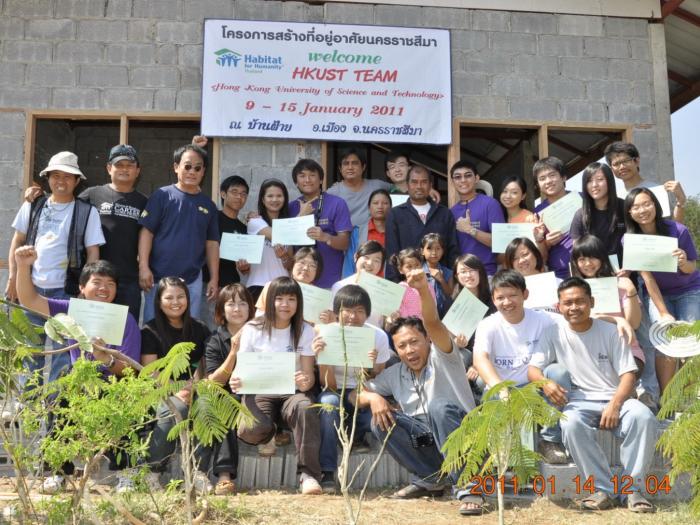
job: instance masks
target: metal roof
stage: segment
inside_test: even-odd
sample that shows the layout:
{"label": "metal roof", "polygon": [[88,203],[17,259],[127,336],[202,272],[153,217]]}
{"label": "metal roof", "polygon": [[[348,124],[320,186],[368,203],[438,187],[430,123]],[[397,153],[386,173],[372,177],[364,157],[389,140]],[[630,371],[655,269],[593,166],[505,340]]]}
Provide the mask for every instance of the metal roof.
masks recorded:
{"label": "metal roof", "polygon": [[692,101],[700,95],[700,0],[661,0],[662,14],[665,32],[671,113],[674,112]]}

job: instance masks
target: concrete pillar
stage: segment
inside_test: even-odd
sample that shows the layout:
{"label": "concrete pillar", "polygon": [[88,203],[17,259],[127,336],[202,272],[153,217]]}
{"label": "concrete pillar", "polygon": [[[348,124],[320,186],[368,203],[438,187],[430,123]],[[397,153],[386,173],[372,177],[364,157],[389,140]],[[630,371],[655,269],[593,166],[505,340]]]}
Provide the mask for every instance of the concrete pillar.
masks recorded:
{"label": "concrete pillar", "polygon": [[660,182],[674,179],[673,153],[670,111],[670,104],[668,86],[668,72],[664,25],[660,23],[649,23],[648,28],[653,74],[652,78],[655,104],[654,105],[655,117],[658,140],[658,152],[655,166],[651,166],[657,176],[653,177]]}

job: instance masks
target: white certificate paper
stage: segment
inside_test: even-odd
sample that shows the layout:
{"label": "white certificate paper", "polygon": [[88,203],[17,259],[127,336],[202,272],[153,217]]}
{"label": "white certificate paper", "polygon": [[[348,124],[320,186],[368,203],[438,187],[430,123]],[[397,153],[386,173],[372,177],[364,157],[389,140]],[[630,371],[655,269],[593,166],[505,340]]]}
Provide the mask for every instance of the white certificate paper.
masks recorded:
{"label": "white certificate paper", "polygon": [[404,295],[406,290],[405,288],[389,280],[361,271],[358,280],[357,284],[367,291],[371,299],[372,312],[387,316],[399,310]]}
{"label": "white certificate paper", "polygon": [[621,313],[621,309],[617,281],[617,277],[607,277],[603,278],[586,279],[591,288],[592,295],[594,299],[594,306],[591,311],[593,313],[617,314]]}
{"label": "white certificate paper", "polygon": [[678,259],[671,254],[678,247],[678,238],[658,235],[632,234],[626,233],[623,238],[623,269],[633,271],[678,272]]}
{"label": "white certificate paper", "polygon": [[494,223],[491,225],[492,243],[491,249],[493,253],[505,253],[507,246],[513,239],[523,237],[527,238],[536,244],[533,230],[535,225],[531,223]]}
{"label": "white certificate paper", "polygon": [[299,282],[303,297],[303,316],[305,321],[315,324],[320,321],[319,317],[322,312],[326,310],[330,310],[332,306],[332,291],[315,286]]}
{"label": "white certificate paper", "polygon": [[478,324],[483,318],[488,309],[487,305],[483,303],[475,296],[468,289],[464,288],[453,303],[443,319],[443,323],[451,333],[457,336],[462,334],[469,339],[476,329]]}
{"label": "white certificate paper", "polygon": [[392,207],[395,207],[400,205],[404,203],[408,200],[409,196],[404,194],[391,194],[390,197],[391,199]]}
{"label": "white certificate paper", "polygon": [[[337,323],[319,325],[319,334],[323,339],[326,345],[323,351],[318,354],[317,365],[345,366],[346,358],[348,367],[372,368],[372,363],[367,354],[375,347],[375,330],[369,327],[360,327],[348,326],[342,327]],[[345,341],[345,349],[343,349],[343,337]]]}
{"label": "white certificate paper", "polygon": [[577,192],[570,192],[565,196],[550,205],[541,212],[543,222],[549,231],[561,231],[563,234],[569,232],[572,221],[575,214],[582,206],[582,200],[580,196]]}
{"label": "white certificate paper", "polygon": [[527,290],[529,294],[523,305],[527,308],[553,308],[558,302],[558,298],[557,289],[559,282],[554,272],[547,272],[525,277]]}
{"label": "white certificate paper", "polygon": [[220,258],[235,261],[244,259],[251,264],[261,264],[265,238],[263,235],[250,235],[224,232],[222,235],[220,246]]}
{"label": "white certificate paper", "polygon": [[653,186],[655,187],[648,188],[655,196],[659,202],[661,206],[662,212],[663,217],[671,217],[671,209],[670,204],[669,195],[663,185]]}
{"label": "white certificate paper", "polygon": [[272,219],[272,237],[271,241],[273,245],[297,246],[310,245],[314,245],[316,241],[310,238],[306,234],[307,230],[315,226],[314,221],[314,215],[311,214],[298,217],[283,219]]}
{"label": "white certificate paper", "polygon": [[290,395],[295,393],[296,387],[294,378],[296,367],[296,354],[292,352],[239,352],[236,357],[236,365],[233,375],[241,379],[241,387],[237,393],[244,394]]}
{"label": "white certificate paper", "polygon": [[118,346],[122,345],[128,311],[128,306],[90,300],[71,298],[67,314],[80,325],[88,336],[101,338],[106,344]]}

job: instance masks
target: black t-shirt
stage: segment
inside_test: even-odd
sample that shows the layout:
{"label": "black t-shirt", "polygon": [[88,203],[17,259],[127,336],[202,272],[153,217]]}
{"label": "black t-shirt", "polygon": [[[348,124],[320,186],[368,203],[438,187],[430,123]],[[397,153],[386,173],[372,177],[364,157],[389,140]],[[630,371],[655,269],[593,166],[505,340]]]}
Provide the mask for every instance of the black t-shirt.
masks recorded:
{"label": "black t-shirt", "polygon": [[[171,347],[180,342],[191,342],[195,344],[195,348],[189,353],[190,361],[190,369],[184,372],[178,379],[189,379],[198,365],[204,355],[205,343],[210,333],[208,327],[203,323],[196,319],[192,319],[192,332],[191,337],[185,338],[180,329],[177,329],[168,324],[165,328],[165,337],[159,333],[156,327],[155,318],[146,324],[141,332],[142,337],[141,352],[142,355],[155,355],[159,358],[165,357],[169,351]],[[166,341],[170,341],[169,345]]]}
{"label": "black t-shirt", "polygon": [[[236,262],[225,259],[220,259],[219,266],[219,287],[223,287],[229,284],[240,282],[240,277],[236,268]],[[224,233],[230,233],[247,234],[247,226],[237,218],[232,219],[227,216],[220,210],[218,215],[219,231],[221,236]],[[203,278],[204,282],[209,282],[209,276],[208,267],[205,265],[203,269]]]}
{"label": "black t-shirt", "polygon": [[117,192],[107,185],[91,187],[82,192],[79,197],[91,203],[98,210],[106,243],[100,247],[100,258],[115,264],[121,280],[138,280],[138,240],[140,228],[138,221],[141,214],[146,205],[147,197],[137,191],[126,193]]}
{"label": "black t-shirt", "polygon": [[[231,337],[232,337],[227,328],[223,326],[219,326],[216,331],[209,338],[206,343],[205,354],[206,372],[207,376],[215,372],[224,362],[230,353]],[[223,387],[230,392],[230,387],[227,380]]]}
{"label": "black t-shirt", "polygon": [[625,232],[623,200],[619,198],[617,200],[617,223],[612,233],[609,233],[609,223],[607,215],[607,210],[598,210],[594,207],[591,211],[591,223],[589,229],[583,224],[582,215],[582,208],[577,211],[571,224],[570,233],[571,238],[575,241],[587,234],[596,236],[601,240],[606,247],[609,255],[621,253],[621,239]]}

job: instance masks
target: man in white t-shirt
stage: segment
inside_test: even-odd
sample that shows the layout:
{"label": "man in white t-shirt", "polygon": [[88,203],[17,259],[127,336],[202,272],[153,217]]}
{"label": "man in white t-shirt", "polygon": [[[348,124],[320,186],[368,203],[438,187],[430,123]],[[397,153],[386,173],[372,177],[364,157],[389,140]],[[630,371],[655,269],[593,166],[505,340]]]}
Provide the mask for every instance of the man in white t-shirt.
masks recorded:
{"label": "man in white t-shirt", "polygon": [[[473,352],[473,363],[486,385],[486,389],[506,380],[514,381],[517,386],[522,386],[528,383],[527,373],[530,360],[538,345],[543,331],[547,328],[556,324],[560,316],[549,312],[523,308],[529,294],[524,277],[520,273],[513,270],[501,270],[495,274],[492,283],[492,298],[497,311],[480,322],[476,331]],[[560,429],[557,425],[542,430],[538,449],[547,463],[560,464],[569,462],[562,444]],[[545,371],[546,376],[560,383],[567,384],[566,371],[554,364]]]}
{"label": "man in white t-shirt", "polygon": [[[546,379],[541,371],[550,363],[557,361],[569,371],[571,384],[565,388],[550,380],[542,390],[556,405],[565,402],[561,424],[563,440],[583,477],[592,481],[597,491],[581,501],[582,508],[589,510],[603,510],[614,506],[618,497],[627,499],[628,508],[634,512],[651,512],[654,508],[639,492],[652,461],[656,442],[657,422],[650,410],[638,400],[630,398],[634,393],[637,368],[629,346],[618,335],[614,327],[590,316],[594,302],[589,284],[579,278],[569,278],[558,286],[558,307],[567,323],[554,325],[544,331],[538,350],[531,359],[528,376],[533,381]],[[595,438],[599,428],[609,430],[624,440],[620,448],[620,458],[623,468],[617,484],[603,451]]]}
{"label": "man in white t-shirt", "polygon": [[[59,152],[51,158],[47,167],[38,174],[42,182],[48,184],[49,197],[42,196],[31,202],[24,202],[11,225],[15,231],[8,255],[9,274],[5,297],[17,301],[15,250],[25,244],[34,245],[39,256],[32,266],[32,281],[39,295],[53,299],[67,299],[78,294],[78,281],[83,265],[99,259],[99,247],[105,243],[98,212],[92,205],[75,198],[76,189],[81,180],[87,180],[78,167],[78,158],[73,152]],[[56,379],[70,364],[69,353],[53,355],[49,381]],[[31,371],[44,367],[43,356],[38,356],[30,366]],[[32,318],[32,322],[43,325],[43,318]]]}
{"label": "man in white t-shirt", "polygon": [[[374,331],[374,347],[368,350],[369,357],[373,364],[373,368],[362,371],[370,377],[374,377],[383,371],[392,354],[386,332],[366,322],[371,312],[371,301],[368,293],[359,285],[351,284],[345,286],[338,291],[333,300],[333,311],[343,326],[366,327]],[[318,398],[318,403],[339,407],[341,393],[345,384],[344,398],[345,424],[350,425],[353,419],[354,406],[349,399],[350,395],[357,388],[357,379],[361,369],[348,366],[346,370],[340,366],[319,365],[319,375],[322,391]],[[337,469],[337,451],[338,439],[336,428],[340,427],[340,414],[338,410],[328,411],[323,409],[320,414],[321,428],[321,438],[320,461],[323,474],[321,484],[324,491],[335,491],[335,479],[334,474]],[[354,421],[355,429],[355,442],[361,444],[366,433],[371,431],[371,411],[366,408],[359,409]],[[312,347],[317,356],[325,349],[323,337],[319,335],[314,340]]]}

